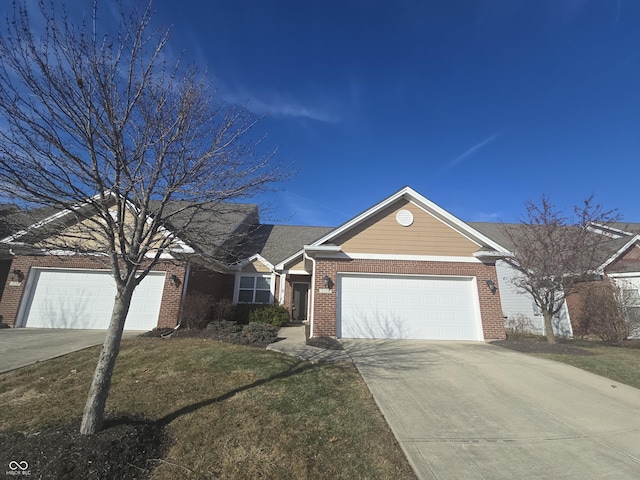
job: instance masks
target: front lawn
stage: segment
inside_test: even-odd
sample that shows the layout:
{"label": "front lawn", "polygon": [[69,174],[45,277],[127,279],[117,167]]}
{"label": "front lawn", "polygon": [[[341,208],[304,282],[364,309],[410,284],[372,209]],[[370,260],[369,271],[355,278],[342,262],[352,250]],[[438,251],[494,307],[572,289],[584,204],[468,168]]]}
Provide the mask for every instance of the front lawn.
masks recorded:
{"label": "front lawn", "polygon": [[[153,479],[201,478],[245,479],[250,478],[307,479],[328,478],[416,478],[357,371],[351,364],[314,365],[271,351],[194,338],[137,338],[124,341],[117,364],[107,408],[113,424],[143,422],[164,427],[171,440],[165,452],[141,465],[133,465],[142,473],[148,465]],[[4,458],[12,437],[9,432],[24,432],[34,438],[34,433],[74,422],[80,418],[99,351],[93,348],[0,375],[0,464],[4,467],[11,462],[29,461],[32,478],[46,477],[46,464],[35,451],[23,452],[23,458]],[[78,453],[68,450],[68,460]]]}
{"label": "front lawn", "polygon": [[510,341],[492,342],[501,346],[525,352],[537,356],[568,364],[636,388],[640,388],[640,350],[636,341],[628,342],[630,346],[620,346],[608,345],[598,341],[571,340],[553,345],[549,345],[544,342],[528,341]]}

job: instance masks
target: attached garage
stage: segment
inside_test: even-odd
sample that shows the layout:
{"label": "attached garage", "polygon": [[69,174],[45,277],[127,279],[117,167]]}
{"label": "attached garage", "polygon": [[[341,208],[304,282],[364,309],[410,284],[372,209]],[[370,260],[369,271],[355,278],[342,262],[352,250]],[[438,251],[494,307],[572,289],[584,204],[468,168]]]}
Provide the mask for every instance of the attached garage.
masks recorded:
{"label": "attached garage", "polygon": [[476,282],[475,277],[449,276],[353,274],[339,274],[337,288],[337,336],[343,338],[427,339],[436,340],[483,340],[482,328]]}
{"label": "attached garage", "polygon": [[[55,269],[48,269],[32,268],[19,314],[21,326],[41,328],[104,329],[109,325],[116,289],[111,273],[103,270]],[[157,326],[165,280],[165,272],[151,272],[135,290],[128,316],[125,325],[125,330],[151,330]]]}

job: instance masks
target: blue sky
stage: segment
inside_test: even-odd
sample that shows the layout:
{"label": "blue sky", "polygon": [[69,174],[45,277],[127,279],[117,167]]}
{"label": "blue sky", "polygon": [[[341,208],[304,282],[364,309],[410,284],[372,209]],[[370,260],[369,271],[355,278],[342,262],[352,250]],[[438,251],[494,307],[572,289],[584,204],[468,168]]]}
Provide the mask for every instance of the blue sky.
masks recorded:
{"label": "blue sky", "polygon": [[280,223],[336,226],[407,185],[465,221],[517,221],[524,211],[523,202],[548,194],[556,205],[569,208],[591,194],[610,208],[618,208],[626,221],[640,221],[640,208],[637,197],[640,154],[640,2],[633,0],[402,0],[393,2],[372,0],[276,1],[155,1],[157,24],[172,27],[171,50],[207,68],[216,81],[221,101],[243,103],[258,114],[270,112],[258,129],[269,134],[268,145],[279,146],[278,158],[296,168],[298,174],[265,199],[271,201],[270,219]]}

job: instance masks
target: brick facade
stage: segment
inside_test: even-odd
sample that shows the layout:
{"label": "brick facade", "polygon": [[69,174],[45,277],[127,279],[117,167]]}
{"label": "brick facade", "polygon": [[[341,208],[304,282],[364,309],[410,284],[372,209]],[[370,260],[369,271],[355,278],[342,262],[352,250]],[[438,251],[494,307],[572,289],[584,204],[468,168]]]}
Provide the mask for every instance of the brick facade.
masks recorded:
{"label": "brick facade", "polygon": [[[101,261],[98,257],[76,256],[61,257],[45,255],[39,256],[15,256],[11,263],[11,271],[20,270],[24,275],[24,279],[17,285],[13,284],[10,274],[5,283],[0,304],[0,317],[4,323],[14,327],[20,304],[32,267],[74,269],[110,270],[107,262]],[[175,262],[163,261],[153,267],[151,271],[165,271],[166,275],[158,323],[158,327],[174,327],[178,324],[183,287],[186,271],[186,264],[182,262]],[[170,280],[172,274],[180,280],[177,285]]]}
{"label": "brick facade", "polygon": [[[285,281],[284,300],[283,305],[289,310],[291,319],[293,317],[292,313],[293,295],[293,283],[304,283],[308,284],[310,289],[311,275],[287,275]],[[307,319],[309,316],[309,310],[307,313]]]}
{"label": "brick facade", "polygon": [[318,259],[316,263],[315,280],[313,328],[313,336],[336,336],[336,319],[337,307],[336,286],[332,288],[330,293],[319,293],[324,287],[323,279],[326,274],[335,283],[338,274],[343,272],[360,273],[397,274],[430,275],[451,275],[476,277],[484,339],[505,339],[505,334],[499,292],[491,293],[484,280],[489,279],[498,285],[497,273],[494,265],[479,263],[390,260],[332,259]]}

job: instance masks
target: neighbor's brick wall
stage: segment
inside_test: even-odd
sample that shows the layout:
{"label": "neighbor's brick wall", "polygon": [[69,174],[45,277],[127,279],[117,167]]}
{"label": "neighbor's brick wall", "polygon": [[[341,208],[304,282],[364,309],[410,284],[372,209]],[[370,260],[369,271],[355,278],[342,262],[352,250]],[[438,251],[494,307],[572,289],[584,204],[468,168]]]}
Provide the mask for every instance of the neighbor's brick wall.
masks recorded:
{"label": "neighbor's brick wall", "polygon": [[322,294],[318,291],[324,287],[323,278],[326,274],[336,283],[337,274],[342,272],[365,273],[400,274],[448,275],[471,276],[476,277],[484,339],[505,339],[505,334],[499,292],[492,294],[485,283],[485,279],[491,279],[498,286],[498,281],[495,266],[477,263],[402,261],[394,260],[328,259],[319,259],[316,264],[315,279],[315,301],[313,323],[313,336],[336,336],[336,317],[337,307],[336,294],[337,285],[333,287],[332,292]]}
{"label": "neighbor's brick wall", "polygon": [[[61,257],[49,256],[18,256],[13,259],[10,270],[20,270],[25,274],[25,278],[18,287],[9,284],[11,279],[7,279],[0,304],[0,314],[3,322],[11,326],[15,325],[16,318],[21,300],[24,294],[24,290],[33,267],[52,268],[70,268],[104,270],[109,270],[109,265],[94,257],[78,256]],[[158,327],[175,327],[178,321],[182,294],[182,287],[185,277],[185,265],[171,262],[161,262],[152,268],[152,271],[165,271],[166,275],[158,323]],[[168,280],[173,273],[180,279],[180,284],[176,286]]]}

